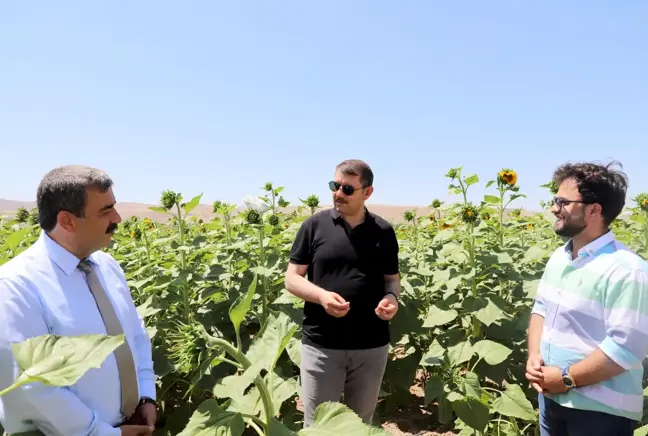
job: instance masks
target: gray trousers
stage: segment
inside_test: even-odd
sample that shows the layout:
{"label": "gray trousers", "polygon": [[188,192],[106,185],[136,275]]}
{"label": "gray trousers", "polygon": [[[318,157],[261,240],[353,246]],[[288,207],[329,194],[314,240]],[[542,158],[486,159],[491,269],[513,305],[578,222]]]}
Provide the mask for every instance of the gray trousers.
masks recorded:
{"label": "gray trousers", "polygon": [[355,412],[367,424],[371,425],[388,357],[389,344],[378,348],[358,350],[340,350],[315,347],[302,343],[300,368],[301,380],[301,398],[304,410],[304,427],[312,426],[315,409],[323,402],[330,401],[339,402],[343,393],[344,398],[342,402]]}

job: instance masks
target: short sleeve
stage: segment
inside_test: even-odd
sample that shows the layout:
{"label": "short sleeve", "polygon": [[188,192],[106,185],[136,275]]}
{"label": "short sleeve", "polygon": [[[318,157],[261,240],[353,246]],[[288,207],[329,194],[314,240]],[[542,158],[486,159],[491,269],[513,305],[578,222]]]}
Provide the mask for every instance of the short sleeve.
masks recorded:
{"label": "short sleeve", "polygon": [[313,254],[312,246],[313,224],[313,220],[310,218],[304,221],[297,232],[295,239],[292,245],[289,257],[291,263],[301,265],[308,265],[312,262]]}
{"label": "short sleeve", "polygon": [[385,235],[383,243],[384,244],[384,248],[383,252],[385,257],[383,261],[383,273],[387,275],[399,274],[399,246],[395,231],[391,226],[385,230]]}

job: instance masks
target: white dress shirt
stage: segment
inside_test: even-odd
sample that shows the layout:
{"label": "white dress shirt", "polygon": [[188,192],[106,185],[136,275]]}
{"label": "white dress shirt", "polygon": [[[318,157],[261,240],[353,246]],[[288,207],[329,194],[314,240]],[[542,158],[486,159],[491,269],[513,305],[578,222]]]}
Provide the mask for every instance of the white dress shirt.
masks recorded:
{"label": "white dress shirt", "polygon": [[[19,371],[9,345],[32,337],[47,334],[70,336],[85,334],[106,334],[105,326],[83,272],[77,268],[79,259],[50,238],[42,230],[39,239],[21,254],[0,267],[0,390],[12,385]],[[121,414],[121,388],[115,357],[112,353],[99,369],[90,369],[75,385],[67,387],[49,387],[39,383],[29,384],[0,397],[0,421],[9,434],[38,429],[46,435],[75,436],[120,436],[122,431],[115,427],[126,418]],[[89,257],[116,311],[133,354],[138,376],[139,395],[155,399],[156,392],[150,339],[142,319],[138,315],[122,270],[117,262],[108,253],[97,251]]]}

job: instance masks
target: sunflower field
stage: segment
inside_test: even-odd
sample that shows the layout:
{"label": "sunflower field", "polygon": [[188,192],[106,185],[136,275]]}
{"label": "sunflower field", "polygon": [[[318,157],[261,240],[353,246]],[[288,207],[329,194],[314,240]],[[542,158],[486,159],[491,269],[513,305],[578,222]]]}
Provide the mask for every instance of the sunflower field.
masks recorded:
{"label": "sunflower field", "polygon": [[[152,336],[161,424],[158,435],[366,435],[391,434],[393,428],[401,428],[401,434],[514,435],[538,435],[536,394],[523,376],[526,360],[526,329],[537,285],[548,256],[564,241],[553,232],[553,217],[546,202],[541,213],[528,213],[514,207],[517,199],[523,197],[515,170],[504,168],[485,184],[488,193],[478,202],[469,200],[471,187],[481,182],[477,175],[465,175],[459,167],[448,170],[449,190],[457,200],[451,203],[434,200],[424,215],[412,209],[394,224],[400,243],[402,291],[398,313],[391,323],[392,347],[373,427],[365,426],[356,415],[340,403],[327,403],[319,407],[314,427],[303,431],[299,395],[299,378],[301,302],[284,289],[283,278],[291,245],[302,220],[323,208],[315,195],[302,200],[300,205],[288,212],[281,188],[267,182],[259,196],[247,197],[243,210],[237,210],[236,205],[215,201],[211,218],[201,219],[190,212],[203,200],[201,194],[186,200],[182,194],[168,190],[162,193],[159,205],[150,209],[168,214],[168,221],[133,218],[124,219],[108,250],[121,264],[127,276],[134,300]],[[626,211],[612,224],[616,237],[643,256],[648,256],[648,193],[629,200]],[[0,224],[0,264],[5,263],[33,243],[39,235],[36,212],[22,209]],[[555,186],[546,183],[548,201],[555,192]],[[643,426],[636,434],[648,434]]]}

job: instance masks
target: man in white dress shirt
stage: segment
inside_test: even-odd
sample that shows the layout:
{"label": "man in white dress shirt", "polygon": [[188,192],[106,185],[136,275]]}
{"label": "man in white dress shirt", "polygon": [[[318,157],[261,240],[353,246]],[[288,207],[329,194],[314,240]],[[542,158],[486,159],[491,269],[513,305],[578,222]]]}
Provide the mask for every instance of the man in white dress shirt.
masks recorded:
{"label": "man in white dress shirt", "polygon": [[152,435],[157,418],[156,392],[150,339],[142,320],[138,315],[122,270],[112,256],[100,250],[108,245],[121,219],[116,209],[111,180],[103,171],[82,166],[64,166],[51,171],[42,179],[37,192],[37,205],[42,232],[35,244],[16,257],[0,267],[0,390],[13,383],[18,372],[9,344],[46,334],[72,336],[84,334],[107,334],[123,332],[127,342],[108,357],[100,369],[91,369],[75,385],[68,387],[49,387],[36,382],[0,397],[0,421],[8,434],[38,430],[46,435],[67,436],[119,436]]}

